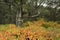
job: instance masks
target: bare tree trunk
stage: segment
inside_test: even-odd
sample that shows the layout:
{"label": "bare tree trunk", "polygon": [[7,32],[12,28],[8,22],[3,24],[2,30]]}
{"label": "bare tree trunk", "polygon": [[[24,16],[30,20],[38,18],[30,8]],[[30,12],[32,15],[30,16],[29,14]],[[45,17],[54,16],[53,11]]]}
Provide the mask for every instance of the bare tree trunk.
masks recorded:
{"label": "bare tree trunk", "polygon": [[19,7],[18,8],[16,16],[16,26],[18,26],[18,27],[22,25],[23,20],[22,19],[22,0],[20,0],[20,2],[18,4]]}

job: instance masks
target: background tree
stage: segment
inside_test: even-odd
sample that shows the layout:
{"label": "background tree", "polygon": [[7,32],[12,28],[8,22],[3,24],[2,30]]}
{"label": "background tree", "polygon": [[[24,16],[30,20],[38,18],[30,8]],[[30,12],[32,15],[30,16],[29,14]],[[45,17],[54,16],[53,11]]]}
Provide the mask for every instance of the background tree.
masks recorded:
{"label": "background tree", "polygon": [[60,6],[60,0],[0,0],[0,17],[1,15],[0,20],[1,18],[0,23],[4,24],[3,23],[5,24],[8,23],[6,24],[10,23],[14,24],[14,23],[18,25],[20,25],[22,21],[33,20],[37,20],[37,18],[40,19],[38,18],[43,18],[47,20],[48,21],[60,21],[60,8],[59,10]]}

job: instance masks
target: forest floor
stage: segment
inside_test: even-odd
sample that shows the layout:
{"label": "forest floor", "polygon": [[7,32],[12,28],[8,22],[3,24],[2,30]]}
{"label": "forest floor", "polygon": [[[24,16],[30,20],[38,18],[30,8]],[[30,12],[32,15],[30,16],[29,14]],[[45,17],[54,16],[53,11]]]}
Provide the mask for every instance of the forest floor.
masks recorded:
{"label": "forest floor", "polygon": [[16,27],[16,25],[12,24],[10,24],[0,25],[0,40],[60,40],[60,24],[59,24],[55,22],[47,22],[44,20],[37,20],[39,21],[35,21],[31,22],[29,21],[25,23],[22,23],[24,24],[20,27]]}

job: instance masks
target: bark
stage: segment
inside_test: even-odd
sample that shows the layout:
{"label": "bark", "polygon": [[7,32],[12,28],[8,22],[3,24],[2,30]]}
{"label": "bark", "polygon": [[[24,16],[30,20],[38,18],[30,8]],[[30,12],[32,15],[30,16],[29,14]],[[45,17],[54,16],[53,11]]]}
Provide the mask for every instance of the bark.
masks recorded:
{"label": "bark", "polygon": [[16,16],[16,24],[18,27],[22,25],[23,20],[22,19],[22,0],[19,1],[21,2],[17,5],[19,5],[18,10]]}

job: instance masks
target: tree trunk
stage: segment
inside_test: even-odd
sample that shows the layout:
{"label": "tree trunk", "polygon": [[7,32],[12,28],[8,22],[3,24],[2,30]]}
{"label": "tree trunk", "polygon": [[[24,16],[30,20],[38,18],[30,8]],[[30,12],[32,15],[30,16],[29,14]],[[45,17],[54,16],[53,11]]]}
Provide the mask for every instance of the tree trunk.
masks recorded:
{"label": "tree trunk", "polygon": [[18,27],[22,25],[23,20],[22,19],[22,0],[19,1],[21,2],[17,4],[19,5],[16,16],[16,26],[18,26]]}

